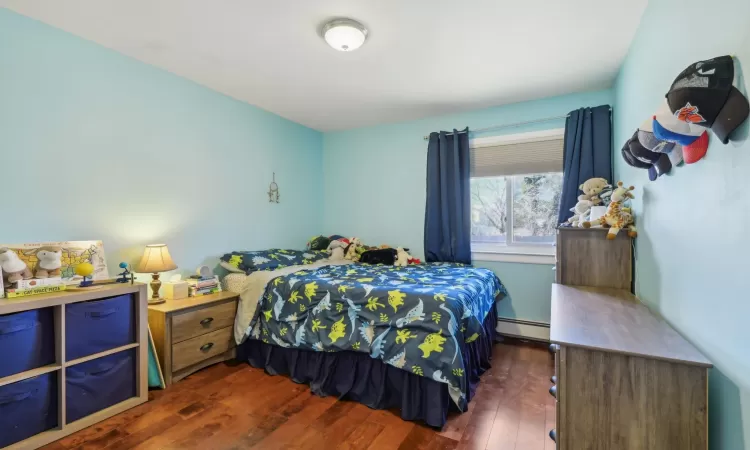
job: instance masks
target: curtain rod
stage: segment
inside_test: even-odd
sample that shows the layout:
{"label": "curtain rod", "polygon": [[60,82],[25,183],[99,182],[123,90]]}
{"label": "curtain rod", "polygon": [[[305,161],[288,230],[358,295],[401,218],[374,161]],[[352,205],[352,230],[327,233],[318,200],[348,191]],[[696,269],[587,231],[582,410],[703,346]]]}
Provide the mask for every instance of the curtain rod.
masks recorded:
{"label": "curtain rod", "polygon": [[[554,120],[564,119],[568,118],[571,114],[566,114],[568,115],[556,116],[535,120],[494,126],[470,130],[471,133],[478,133],[500,129],[507,128],[517,127],[519,126],[546,122]],[[429,140],[429,136],[424,136],[424,140]],[[454,133],[446,133],[446,135],[451,135]],[[460,131],[457,133],[464,133],[464,131]],[[610,110],[611,113],[611,107]]]}

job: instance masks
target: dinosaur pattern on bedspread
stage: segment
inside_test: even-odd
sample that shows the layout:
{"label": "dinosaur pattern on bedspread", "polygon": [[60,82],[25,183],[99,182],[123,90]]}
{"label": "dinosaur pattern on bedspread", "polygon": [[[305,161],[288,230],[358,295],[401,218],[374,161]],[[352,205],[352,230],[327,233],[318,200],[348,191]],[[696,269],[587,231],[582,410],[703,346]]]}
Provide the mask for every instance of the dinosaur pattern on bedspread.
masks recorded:
{"label": "dinosaur pattern on bedspread", "polygon": [[462,355],[465,345],[484,335],[483,322],[499,295],[508,293],[492,271],[456,264],[433,263],[403,267],[361,264],[326,266],[279,277],[271,281],[259,303],[246,335],[282,347],[326,352],[345,351],[363,352],[397,368],[447,384],[453,400],[461,410],[465,410],[468,382]]}

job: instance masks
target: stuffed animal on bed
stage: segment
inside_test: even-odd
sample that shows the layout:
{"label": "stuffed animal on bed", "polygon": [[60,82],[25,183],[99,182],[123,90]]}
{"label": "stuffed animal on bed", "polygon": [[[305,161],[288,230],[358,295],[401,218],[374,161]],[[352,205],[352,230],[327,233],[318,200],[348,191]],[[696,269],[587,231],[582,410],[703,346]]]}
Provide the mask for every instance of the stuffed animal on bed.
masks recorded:
{"label": "stuffed animal on bed", "polygon": [[329,245],[333,241],[329,238],[321,235],[312,238],[308,241],[307,245],[307,249],[312,251],[325,250]]}
{"label": "stuffed animal on bed", "polygon": [[396,266],[407,266],[411,257],[408,252],[406,252],[403,248],[399,247],[398,247],[396,251],[397,251],[397,256],[396,260],[394,264]]}
{"label": "stuffed animal on bed", "polygon": [[368,264],[374,264],[393,265],[395,262],[397,253],[396,249],[390,248],[384,249],[374,249],[368,250],[363,253],[360,258],[360,262]]}
{"label": "stuffed animal on bed", "polygon": [[342,239],[331,241],[327,248],[328,253],[330,255],[328,259],[331,261],[339,261],[345,259],[345,250],[348,245],[348,240]]}
{"label": "stuffed animal on bed", "polygon": [[346,248],[345,253],[345,259],[353,261],[359,261],[360,253],[356,250],[362,245],[360,239],[355,237],[350,239],[350,245]]}

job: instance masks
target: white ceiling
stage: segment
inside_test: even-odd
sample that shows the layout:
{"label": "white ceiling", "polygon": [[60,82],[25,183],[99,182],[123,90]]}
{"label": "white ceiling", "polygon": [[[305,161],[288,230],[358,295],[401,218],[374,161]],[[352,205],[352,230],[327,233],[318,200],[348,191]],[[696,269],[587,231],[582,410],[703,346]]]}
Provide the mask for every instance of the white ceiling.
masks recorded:
{"label": "white ceiling", "polygon": [[[369,0],[0,0],[0,5],[171,72],[294,121],[322,131],[338,130],[450,113],[611,86],[637,28],[647,0]],[[371,31],[365,46],[352,53],[337,52],[326,45],[318,33],[325,20],[341,16],[357,19]]]}

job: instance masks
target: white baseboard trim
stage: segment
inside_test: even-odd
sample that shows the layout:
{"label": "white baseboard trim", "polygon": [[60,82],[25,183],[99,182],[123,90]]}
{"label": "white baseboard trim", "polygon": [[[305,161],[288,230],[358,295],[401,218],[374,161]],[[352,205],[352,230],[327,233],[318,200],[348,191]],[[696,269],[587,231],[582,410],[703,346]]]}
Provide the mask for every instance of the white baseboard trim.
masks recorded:
{"label": "white baseboard trim", "polygon": [[499,318],[496,328],[497,332],[502,335],[532,340],[549,342],[550,334],[549,324],[547,323],[505,318]]}

